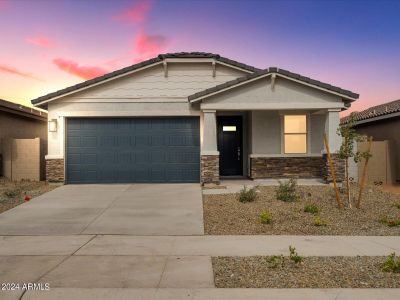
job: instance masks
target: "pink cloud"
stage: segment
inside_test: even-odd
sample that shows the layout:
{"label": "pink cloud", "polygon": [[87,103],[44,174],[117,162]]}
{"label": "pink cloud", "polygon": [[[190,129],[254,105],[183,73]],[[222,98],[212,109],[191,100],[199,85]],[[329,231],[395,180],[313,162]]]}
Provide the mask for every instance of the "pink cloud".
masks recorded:
{"label": "pink cloud", "polygon": [[128,23],[140,23],[146,21],[148,12],[151,10],[152,6],[150,1],[148,0],[143,0],[138,2],[134,5],[121,13],[112,17],[114,20],[121,21]]}
{"label": "pink cloud", "polygon": [[0,9],[2,9],[6,7],[8,5],[7,0],[0,0]]}
{"label": "pink cloud", "polygon": [[31,44],[47,48],[52,48],[55,46],[55,42],[52,40],[43,36],[37,36],[35,37],[30,37],[26,39],[27,42]]}
{"label": "pink cloud", "polygon": [[19,76],[26,78],[33,79],[41,81],[42,80],[34,76],[29,73],[23,72],[12,67],[11,67],[4,65],[0,65],[0,72],[7,73]]}
{"label": "pink cloud", "polygon": [[76,62],[74,61],[61,58],[57,58],[53,60],[53,62],[58,68],[66,72],[87,80],[87,79],[91,79],[105,74],[109,72],[108,71],[100,67],[95,67],[81,66]]}
{"label": "pink cloud", "polygon": [[161,53],[165,50],[167,43],[167,38],[162,35],[150,35],[146,34],[142,29],[136,37],[134,42],[135,44],[135,51],[139,57],[136,57],[135,61],[139,61],[153,57]]}

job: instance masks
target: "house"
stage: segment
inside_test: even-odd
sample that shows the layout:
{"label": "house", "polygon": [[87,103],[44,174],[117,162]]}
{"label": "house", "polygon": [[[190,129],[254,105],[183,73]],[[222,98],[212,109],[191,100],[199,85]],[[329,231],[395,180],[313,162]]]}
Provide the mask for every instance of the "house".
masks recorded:
{"label": "house", "polygon": [[[221,177],[277,178],[293,176],[303,178],[330,178],[324,151],[323,134],[327,134],[331,152],[338,150],[341,141],[335,132],[340,123],[339,112],[349,107],[359,96],[353,92],[277,68],[259,69],[215,54],[199,52],[183,52],[166,54],[32,100],[32,105],[48,110],[50,123],[56,129],[48,135],[47,176],[48,180],[72,183],[161,182],[185,182],[218,183]],[[343,163],[333,155],[339,179],[343,177]]]}
{"label": "house", "polygon": [[[356,131],[360,134],[369,136],[373,138],[373,141],[377,142],[388,141],[388,150],[390,162],[390,173],[391,182],[400,182],[400,100],[394,101],[371,107],[360,112],[353,113],[356,122],[355,127]],[[386,163],[380,160],[386,160],[383,154],[378,157],[375,154],[372,159],[379,160],[378,164],[382,166]],[[347,122],[348,117],[342,118],[341,122]]]}
{"label": "house", "polygon": [[0,99],[0,176],[4,176],[6,172],[4,170],[6,162],[3,158],[3,153],[7,139],[29,139],[40,138],[40,179],[45,180],[45,155],[47,147],[47,113],[33,108],[28,107],[8,101]]}

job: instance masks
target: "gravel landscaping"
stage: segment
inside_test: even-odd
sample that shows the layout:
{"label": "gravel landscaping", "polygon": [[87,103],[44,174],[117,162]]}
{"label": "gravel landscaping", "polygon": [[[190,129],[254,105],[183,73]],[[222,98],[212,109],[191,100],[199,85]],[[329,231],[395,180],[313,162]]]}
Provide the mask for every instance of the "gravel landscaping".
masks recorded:
{"label": "gravel landscaping", "polygon": [[300,265],[296,265],[286,257],[283,265],[276,266],[270,263],[268,257],[255,256],[253,257],[213,257],[212,260],[215,282],[216,287],[221,288],[400,288],[400,273],[382,272],[381,267],[385,257],[305,257]]}
{"label": "gravel landscaping", "polygon": [[[297,186],[297,192],[300,199],[294,202],[286,202],[276,199],[276,186],[263,186],[258,188],[257,198],[254,202],[240,203],[237,194],[203,195],[204,221],[206,234],[215,235],[334,235],[400,235],[400,223],[396,226],[393,222],[400,220],[400,195],[386,192],[374,187],[366,187],[360,209],[352,209],[346,208],[339,210],[336,204],[334,190],[329,186]],[[260,215],[267,209],[272,220],[264,225],[260,220]],[[319,209],[316,214],[303,211],[306,204],[314,204]],[[353,196],[356,187],[352,186]],[[344,193],[341,200],[345,202]]]}
{"label": "gravel landscaping", "polygon": [[59,186],[60,185],[54,184],[48,184],[43,181],[39,182],[29,181],[11,181],[3,177],[0,177],[0,213],[1,213],[14,207],[25,202],[25,198],[28,200],[50,191]]}

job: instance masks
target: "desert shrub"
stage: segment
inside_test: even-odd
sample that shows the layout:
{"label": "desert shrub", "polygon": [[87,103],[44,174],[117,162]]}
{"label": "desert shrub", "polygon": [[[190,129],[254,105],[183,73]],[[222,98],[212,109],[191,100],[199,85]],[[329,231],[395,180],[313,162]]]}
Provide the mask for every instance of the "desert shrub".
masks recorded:
{"label": "desert shrub", "polygon": [[306,204],[304,207],[304,212],[310,213],[315,215],[319,213],[319,209],[317,205],[313,204]]}
{"label": "desert shrub", "polygon": [[247,188],[245,185],[240,191],[239,196],[239,201],[243,203],[252,202],[256,199],[257,195],[257,192],[256,187]]}
{"label": "desert shrub", "polygon": [[384,217],[380,220],[381,223],[386,225],[390,227],[393,227],[400,226],[400,219],[390,219],[386,216]]}
{"label": "desert shrub", "polygon": [[400,209],[400,202],[398,202],[394,204],[395,207],[399,209]]}
{"label": "desert shrub", "polygon": [[295,263],[296,265],[302,262],[303,261],[303,257],[299,256],[297,252],[296,253],[296,248],[291,246],[289,246],[289,259]]}
{"label": "desert shrub", "polygon": [[299,196],[296,191],[297,185],[297,181],[292,178],[287,181],[283,182],[279,180],[279,186],[276,192],[276,195],[277,199],[282,201],[289,202],[293,202],[297,200],[298,200]]}
{"label": "desert shrub", "polygon": [[276,255],[272,255],[274,256],[270,256],[266,257],[266,262],[267,262],[269,267],[273,268],[282,267],[284,264],[284,256],[282,255],[278,256]]}
{"label": "desert shrub", "polygon": [[14,198],[20,195],[21,193],[21,191],[19,189],[15,188],[11,188],[6,190],[2,193],[8,198]]}
{"label": "desert shrub", "polygon": [[327,224],[327,221],[318,216],[314,218],[314,225],[317,226],[327,226],[328,222]]}
{"label": "desert shrub", "polygon": [[270,212],[267,210],[265,210],[260,216],[260,222],[263,224],[270,224],[272,220],[272,216]]}
{"label": "desert shrub", "polygon": [[382,271],[386,272],[399,273],[400,273],[400,258],[396,258],[396,257],[395,253],[393,253],[389,255],[381,266]]}

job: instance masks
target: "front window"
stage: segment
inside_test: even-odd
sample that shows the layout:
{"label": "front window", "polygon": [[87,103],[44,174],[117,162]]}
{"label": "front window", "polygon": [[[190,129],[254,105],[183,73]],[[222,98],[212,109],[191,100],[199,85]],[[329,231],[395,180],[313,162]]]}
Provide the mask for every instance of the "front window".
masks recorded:
{"label": "front window", "polygon": [[302,154],[307,153],[307,122],[306,115],[284,115],[284,154]]}

